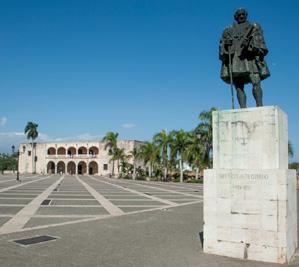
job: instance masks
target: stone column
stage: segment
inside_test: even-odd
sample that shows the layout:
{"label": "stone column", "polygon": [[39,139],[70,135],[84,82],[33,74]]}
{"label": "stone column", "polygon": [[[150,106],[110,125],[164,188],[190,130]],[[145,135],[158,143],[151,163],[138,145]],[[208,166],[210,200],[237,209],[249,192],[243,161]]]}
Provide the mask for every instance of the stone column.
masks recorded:
{"label": "stone column", "polygon": [[214,254],[238,258],[278,263],[285,263],[289,262],[297,246],[297,207],[296,174],[294,170],[288,170],[288,140],[287,115],[277,107],[269,107],[252,108],[236,110],[218,111],[213,113],[213,169],[204,172],[204,252]]}

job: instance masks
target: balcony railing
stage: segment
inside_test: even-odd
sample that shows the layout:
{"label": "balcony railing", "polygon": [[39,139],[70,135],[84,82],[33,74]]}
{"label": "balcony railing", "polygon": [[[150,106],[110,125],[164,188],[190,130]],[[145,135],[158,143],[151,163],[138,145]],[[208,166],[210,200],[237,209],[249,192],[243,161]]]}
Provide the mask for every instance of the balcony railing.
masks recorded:
{"label": "balcony railing", "polygon": [[49,159],[89,159],[96,158],[99,156],[96,154],[76,154],[72,155],[47,155],[46,158]]}

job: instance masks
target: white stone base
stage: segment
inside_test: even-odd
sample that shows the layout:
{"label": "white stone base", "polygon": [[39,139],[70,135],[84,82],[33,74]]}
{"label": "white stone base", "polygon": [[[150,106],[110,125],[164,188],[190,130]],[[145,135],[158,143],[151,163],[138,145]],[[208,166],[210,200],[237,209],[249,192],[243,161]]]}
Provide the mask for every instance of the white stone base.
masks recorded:
{"label": "white stone base", "polygon": [[204,174],[204,252],[214,254],[238,258],[277,263],[288,263],[294,252],[297,246],[297,210],[296,177],[295,171],[291,170],[277,169],[262,170],[244,169],[235,170],[223,169],[206,170]]}
{"label": "white stone base", "polygon": [[288,123],[287,116],[279,107],[273,106],[265,107],[218,111],[213,111],[213,169],[219,169],[288,169]]}

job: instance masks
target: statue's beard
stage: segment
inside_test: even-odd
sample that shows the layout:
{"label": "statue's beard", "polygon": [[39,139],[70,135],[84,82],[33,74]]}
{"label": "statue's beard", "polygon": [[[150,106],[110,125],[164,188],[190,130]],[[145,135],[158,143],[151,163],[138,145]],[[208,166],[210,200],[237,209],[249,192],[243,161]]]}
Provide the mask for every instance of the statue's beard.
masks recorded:
{"label": "statue's beard", "polygon": [[239,24],[246,22],[246,18],[244,17],[245,18],[240,18],[238,21]]}

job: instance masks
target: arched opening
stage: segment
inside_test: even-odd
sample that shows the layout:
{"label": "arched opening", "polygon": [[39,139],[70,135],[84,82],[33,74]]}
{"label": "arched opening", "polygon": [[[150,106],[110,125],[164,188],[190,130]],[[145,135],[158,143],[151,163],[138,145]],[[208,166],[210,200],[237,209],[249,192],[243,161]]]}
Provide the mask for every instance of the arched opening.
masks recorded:
{"label": "arched opening", "polygon": [[64,174],[65,172],[65,163],[61,161],[57,163],[57,173],[59,173]]}
{"label": "arched opening", "polygon": [[55,172],[55,163],[53,161],[49,161],[51,162],[48,162],[47,167],[47,173],[50,174],[54,174]]}
{"label": "arched opening", "polygon": [[71,175],[74,174],[76,174],[76,164],[75,163],[71,161],[71,163],[70,161],[67,165],[67,173]]}
{"label": "arched opening", "polygon": [[60,155],[66,155],[66,149],[63,147],[59,147],[57,150],[57,154]]}
{"label": "arched opening", "polygon": [[97,174],[98,172],[98,164],[94,161],[93,161],[89,163],[89,174],[92,175]]}
{"label": "arched opening", "polygon": [[56,153],[56,149],[54,147],[50,147],[47,152],[49,156],[50,155],[55,155]]}
{"label": "arched opening", "polygon": [[87,154],[87,148],[82,146],[82,148],[81,146],[78,150],[78,154],[80,155],[85,154]]}
{"label": "arched opening", "polygon": [[80,163],[79,161],[78,168],[78,172],[76,173],[81,174],[86,174],[87,172],[87,164],[85,162],[81,161]]}
{"label": "arched opening", "polygon": [[95,156],[99,154],[99,149],[97,147],[93,146],[89,148],[89,155]]}
{"label": "arched opening", "polygon": [[76,148],[74,147],[69,147],[67,151],[67,153],[70,157],[74,157],[72,156],[76,154]]}

